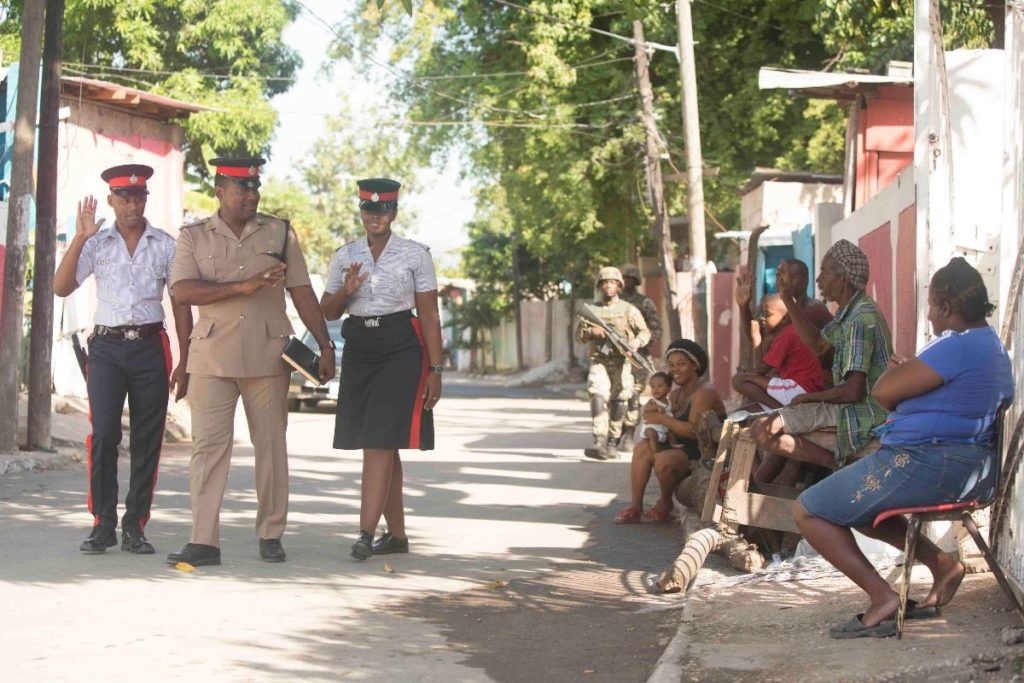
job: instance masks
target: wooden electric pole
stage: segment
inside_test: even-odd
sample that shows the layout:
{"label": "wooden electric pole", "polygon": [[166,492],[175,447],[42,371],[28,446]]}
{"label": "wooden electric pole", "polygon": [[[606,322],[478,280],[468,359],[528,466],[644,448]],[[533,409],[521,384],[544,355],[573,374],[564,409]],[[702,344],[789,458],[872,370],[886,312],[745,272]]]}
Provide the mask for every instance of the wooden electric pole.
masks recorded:
{"label": "wooden electric pole", "polygon": [[39,123],[39,157],[37,191],[37,218],[35,236],[33,279],[33,297],[29,359],[27,434],[27,447],[32,450],[50,450],[51,444],[53,305],[53,279],[55,271],[57,192],[59,147],[58,143],[64,0],[47,0],[44,36],[42,90]]}
{"label": "wooden electric pole", "polygon": [[645,50],[643,26],[639,20],[634,20],[633,27],[636,72],[641,96],[641,115],[645,130],[645,160],[646,176],[650,200],[654,212],[653,231],[663,272],[666,304],[671,338],[675,339],[681,337],[680,308],[679,296],[676,288],[676,274],[674,262],[674,249],[671,238],[669,218],[666,205],[661,171],[659,137],[654,118],[653,105],[653,92],[650,80],[647,55]]}
{"label": "wooden electric pole", "polygon": [[707,349],[707,308],[705,299],[706,285],[705,279],[707,260],[704,207],[702,157],[699,124],[697,86],[695,67],[694,46],[690,0],[676,0],[677,13],[679,61],[682,87],[682,114],[685,144],[689,232],[689,256],[693,273],[692,303],[694,340]]}
{"label": "wooden electric pole", "polygon": [[28,228],[32,209],[32,185],[39,77],[39,66],[44,8],[44,0],[25,0],[23,7],[21,44],[19,62],[14,146],[12,156],[11,196],[9,205],[2,304],[0,302],[0,453],[11,453],[18,449],[17,426],[20,355],[23,323]]}

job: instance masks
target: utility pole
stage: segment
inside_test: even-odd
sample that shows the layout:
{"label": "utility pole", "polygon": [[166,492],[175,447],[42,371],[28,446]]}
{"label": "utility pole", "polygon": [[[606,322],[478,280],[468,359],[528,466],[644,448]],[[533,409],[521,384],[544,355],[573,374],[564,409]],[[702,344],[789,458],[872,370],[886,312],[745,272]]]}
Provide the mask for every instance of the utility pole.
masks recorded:
{"label": "utility pole", "polygon": [[671,338],[681,337],[680,304],[676,284],[676,273],[674,263],[674,248],[672,242],[661,171],[659,143],[660,137],[655,123],[653,109],[653,92],[650,80],[647,56],[644,45],[643,26],[639,20],[633,20],[635,65],[641,96],[641,114],[645,130],[645,169],[650,200],[654,212],[653,231],[659,254],[659,259],[663,272],[666,302]]}
{"label": "utility pole", "polygon": [[33,299],[29,359],[27,434],[27,447],[32,450],[49,450],[51,446],[53,303],[53,280],[55,267],[59,139],[60,78],[62,67],[63,20],[65,0],[47,0],[43,54],[43,73],[39,131],[39,158],[37,194],[37,220],[35,236],[33,279]]}
{"label": "utility pole", "polygon": [[694,46],[690,0],[676,0],[678,31],[679,60],[682,88],[682,114],[685,144],[689,231],[689,253],[694,276],[693,301],[694,324],[698,343],[707,348],[706,307],[704,299],[707,256],[704,211],[702,156],[699,123],[697,85],[695,70]]}
{"label": "utility pole", "polygon": [[18,382],[23,321],[28,227],[32,205],[32,184],[39,77],[40,48],[45,0],[25,0],[23,8],[14,147],[12,157],[11,195],[5,258],[4,283],[0,324],[0,453],[17,451]]}
{"label": "utility pole", "polygon": [[519,257],[520,243],[519,229],[516,229],[513,240],[513,259],[512,263],[513,273],[513,290],[514,314],[516,345],[516,366],[518,372],[524,369],[522,332],[523,328],[522,321],[520,287],[520,261]]}

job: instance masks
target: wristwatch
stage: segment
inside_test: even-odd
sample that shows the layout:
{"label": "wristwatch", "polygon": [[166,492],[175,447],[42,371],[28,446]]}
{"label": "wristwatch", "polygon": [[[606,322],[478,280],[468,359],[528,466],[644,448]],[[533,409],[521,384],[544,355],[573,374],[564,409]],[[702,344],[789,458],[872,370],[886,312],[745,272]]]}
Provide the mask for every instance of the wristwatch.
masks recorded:
{"label": "wristwatch", "polygon": [[429,367],[429,372],[432,374],[442,375],[444,370],[444,366],[440,364],[436,365],[431,364]]}
{"label": "wristwatch", "polygon": [[333,339],[329,339],[326,345],[320,345],[320,349],[322,350],[325,348],[329,347],[332,349],[336,350],[337,348],[336,344]]}

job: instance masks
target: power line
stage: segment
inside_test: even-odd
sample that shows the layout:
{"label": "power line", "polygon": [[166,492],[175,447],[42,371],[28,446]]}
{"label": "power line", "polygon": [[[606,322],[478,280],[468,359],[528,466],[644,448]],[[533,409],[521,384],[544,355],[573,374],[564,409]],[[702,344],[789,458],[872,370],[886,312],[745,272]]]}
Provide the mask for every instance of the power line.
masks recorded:
{"label": "power line", "polygon": [[[562,19],[553,15],[505,0],[490,0],[492,2],[519,10],[525,12],[538,15],[555,22],[571,26],[585,30],[621,41],[630,45],[635,45],[636,41],[632,38],[599,29],[572,21]],[[645,41],[644,47],[665,51],[677,54],[677,47]]]}

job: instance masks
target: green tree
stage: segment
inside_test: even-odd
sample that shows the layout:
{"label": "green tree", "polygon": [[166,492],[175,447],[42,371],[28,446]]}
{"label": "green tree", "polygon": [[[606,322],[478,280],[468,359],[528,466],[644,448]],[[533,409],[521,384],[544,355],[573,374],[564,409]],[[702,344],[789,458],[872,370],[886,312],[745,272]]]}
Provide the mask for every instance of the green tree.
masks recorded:
{"label": "green tree", "polygon": [[[297,53],[282,42],[282,31],[295,19],[301,6],[293,0],[68,0],[65,13],[64,72],[104,79],[209,106],[213,111],[197,113],[182,121],[186,134],[188,167],[201,178],[210,174],[205,160],[218,153],[267,153],[278,120],[268,98],[290,88],[301,61]],[[5,63],[16,60],[22,0],[0,0],[0,45]]]}

